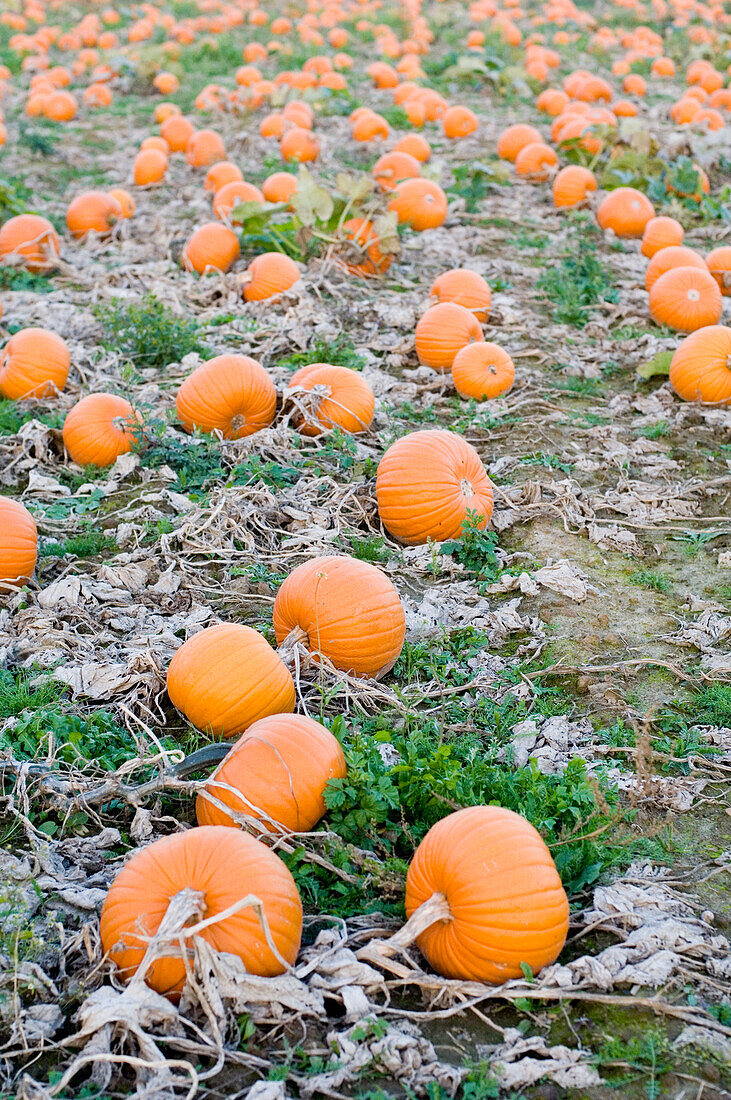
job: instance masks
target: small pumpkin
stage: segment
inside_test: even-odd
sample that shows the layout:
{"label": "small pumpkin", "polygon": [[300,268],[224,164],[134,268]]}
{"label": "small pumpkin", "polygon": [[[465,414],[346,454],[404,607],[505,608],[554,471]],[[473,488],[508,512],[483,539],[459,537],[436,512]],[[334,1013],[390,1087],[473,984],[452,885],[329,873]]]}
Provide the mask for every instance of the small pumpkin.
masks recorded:
{"label": "small pumpkin", "polygon": [[446,219],[448,207],[446,195],[439,185],[430,180],[419,178],[406,180],[397,188],[388,204],[388,209],[396,213],[399,223],[408,225],[417,232],[441,226]]}
{"label": "small pumpkin", "polygon": [[706,264],[711,274],[718,284],[723,296],[731,296],[731,246],[722,246],[711,251],[706,257]]}
{"label": "small pumpkin", "polygon": [[707,270],[707,266],[701,255],[688,247],[682,246],[668,246],[657,251],[648,264],[645,274],[645,288],[649,293],[657,279],[673,268],[691,266]]}
{"label": "small pumpkin", "polygon": [[245,276],[243,295],[246,301],[257,301],[271,298],[288,290],[301,279],[301,274],[298,266],[290,257],[278,252],[267,252],[258,256],[250,263]]}
{"label": "small pumpkin", "polygon": [[485,279],[476,272],[461,268],[447,271],[435,279],[430,290],[430,297],[436,297],[439,302],[453,302],[469,310],[480,323],[486,323],[489,317],[491,306],[491,290]]}
{"label": "small pumpkin", "polygon": [[217,222],[209,222],[195,230],[185,245],[182,252],[182,262],[185,269],[203,275],[227,272],[239,257],[240,249],[238,238],[232,229]]}
{"label": "small pumpkin", "polygon": [[319,142],[309,129],[296,126],[284,133],[280,141],[280,154],[285,161],[293,160],[303,164],[317,160],[320,152],[320,146]]}
{"label": "small pumpkin", "polygon": [[452,376],[454,384],[460,396],[477,400],[494,398],[506,392],[512,387],[515,376],[515,369],[512,359],[500,346],[490,342],[483,341],[477,343],[469,344],[456,353],[452,366]]}
{"label": "small pumpkin", "polygon": [[187,164],[197,168],[207,168],[216,163],[224,160],[226,155],[223,140],[219,134],[209,129],[203,129],[192,133],[185,147]]}
{"label": "small pumpkin", "polygon": [[497,145],[497,152],[499,157],[514,163],[521,150],[530,143],[543,142],[542,135],[535,127],[525,124],[516,124],[509,127],[501,133]]}
{"label": "small pumpkin", "polygon": [[343,237],[355,247],[350,248],[351,253],[357,250],[362,256],[361,262],[346,262],[347,269],[353,274],[364,277],[384,275],[392,263],[393,257],[391,253],[382,251],[380,245],[380,239],[373,223],[365,218],[352,218],[343,223],[341,230]]}
{"label": "small pumpkin", "polygon": [[189,141],[195,131],[194,126],[183,115],[171,115],[163,121],[160,127],[160,136],[167,142],[171,152],[185,153]]}
{"label": "small pumpkin", "polygon": [[553,181],[552,190],[554,205],[557,209],[575,207],[585,202],[589,192],[597,191],[597,182],[594,173],[588,169],[579,165],[569,165],[558,172]]}
{"label": "small pumpkin", "polygon": [[281,659],[261,634],[242,624],[219,624],[207,628],[192,636],[178,649],[169,666],[167,676],[167,690],[172,703],[198,728],[218,737],[230,738],[238,735],[259,719],[268,715],[294,711],[295,691],[291,675]]}
{"label": "small pumpkin", "polygon": [[641,238],[647,224],[655,215],[655,210],[649,199],[640,191],[631,187],[621,187],[610,192],[599,205],[596,216],[599,226],[605,231],[611,229],[617,237]]}
{"label": "small pumpkin", "polygon": [[432,967],[443,977],[499,984],[522,976],[525,965],[535,974],[556,960],[564,944],[569,926],[569,903],[549,850],[537,830],[523,817],[507,809],[492,805],[469,807],[448,815],[431,828],[413,856],[407,875],[405,905],[407,917],[411,917],[418,908],[438,894],[445,913],[417,937],[418,947]]}
{"label": "small pumpkin", "polygon": [[477,513],[482,527],[487,526],[493,510],[493,489],[477,451],[458,434],[445,430],[431,429],[411,433],[396,441],[385,453],[378,466],[376,487],[379,515],[384,526],[398,541],[413,545],[426,543],[430,539],[440,541],[461,536],[468,512]]}
{"label": "small pumpkin", "polygon": [[[269,977],[283,973],[296,959],[301,938],[302,905],[293,877],[283,862],[265,845],[242,831],[221,826],[205,826],[164,837],[137,851],[114,879],[101,910],[100,931],[103,950],[116,965],[123,981],[128,981],[141,965],[149,938],[158,930],[172,900],[184,890],[201,892],[200,908],[189,923],[218,916],[251,894],[260,901],[276,953],[270,947],[256,911],[249,905],[220,920],[214,920],[196,934],[218,951],[239,956],[248,973]],[[185,982],[186,967],[178,949],[155,960],[145,977],[148,986],[176,1001]]]}
{"label": "small pumpkin", "polygon": [[274,203],[288,202],[297,189],[297,179],[293,174],[286,172],[278,172],[271,175],[266,179],[262,185],[262,192],[266,201]]}
{"label": "small pumpkin", "polygon": [[0,354],[0,396],[15,400],[31,397],[39,398],[49,396],[63,389],[67,380],[70,364],[70,352],[64,340],[53,332],[42,328],[28,328],[19,331],[12,336]]}
{"label": "small pumpkin", "polygon": [[243,176],[240,168],[231,162],[225,160],[221,160],[211,165],[206,173],[205,184],[205,190],[215,193],[226,184],[243,180]]}
{"label": "small pumpkin", "polygon": [[316,557],[297,567],[287,578],[278,591],[273,608],[273,622],[279,645],[293,632],[313,654],[323,656],[341,671],[377,678],[392,668],[401,652],[405,635],[405,616],[398,594],[390,579],[372,564],[346,556]]}
{"label": "small pumpkin", "polygon": [[71,409],[65,418],[62,435],[64,444],[72,460],[81,466],[92,465],[103,467],[110,465],[122,454],[129,452],[139,437],[141,429],[141,417],[124,398],[108,393],[93,393],[79,400]]}
{"label": "small pumpkin", "polygon": [[134,198],[125,189],[119,188],[112,188],[109,193],[112,198],[118,203],[121,210],[121,218],[126,220],[134,216],[136,208],[136,203]]}
{"label": "small pumpkin", "polygon": [[159,149],[149,148],[139,152],[136,156],[133,165],[133,179],[136,186],[149,186],[160,182],[164,179],[169,164],[167,155]]}
{"label": "small pumpkin", "polygon": [[461,139],[470,135],[478,129],[479,123],[478,119],[474,112],[465,106],[456,105],[447,109],[444,113],[441,120],[445,136],[451,140]]}
{"label": "small pumpkin", "polygon": [[731,403],[731,328],[719,325],[712,325],[697,330],[683,340],[675,352],[671,361],[669,376],[673,389],[683,400],[727,404]]}
{"label": "small pumpkin", "polygon": [[703,327],[718,324],[723,311],[723,299],[717,283],[707,269],[689,266],[672,268],[656,280],[649,294],[649,308],[651,316],[656,322],[684,332],[692,332]]}
{"label": "small pumpkin", "polygon": [[37,559],[38,543],[37,527],[32,515],[22,503],[8,497],[0,496],[0,592],[7,586],[22,585],[31,579]]}
{"label": "small pumpkin", "polygon": [[395,144],[392,151],[395,152],[403,152],[413,156],[418,162],[425,163],[431,158],[431,148],[427,140],[421,135],[414,133],[406,135]]}
{"label": "small pumpkin", "polygon": [[307,391],[314,391],[312,399],[302,403],[305,410],[297,429],[306,436],[318,436],[322,431],[338,427],[349,433],[366,432],[372,423],[375,409],[375,398],[372,390],[361,374],[344,366],[316,363],[302,367],[290,377],[289,390],[299,387]]}
{"label": "small pumpkin", "polygon": [[420,363],[440,371],[450,370],[457,351],[470,343],[484,339],[480,324],[475,315],[468,309],[452,301],[445,301],[433,306],[422,316],[417,324],[415,334],[415,344]]}
{"label": "small pumpkin", "polygon": [[81,239],[91,232],[104,235],[110,232],[116,222],[122,218],[122,210],[118,202],[108,192],[98,191],[89,191],[79,195],[69,204],[66,214],[67,227],[74,238]]}
{"label": "small pumpkin", "polygon": [[641,248],[642,254],[650,259],[660,250],[667,247],[681,246],[684,238],[684,230],[681,224],[675,219],[665,216],[656,216],[648,221],[643,232]]}
{"label": "small pumpkin", "polygon": [[8,219],[0,229],[0,260],[5,264],[19,264],[32,273],[46,274],[58,266],[60,244],[58,236],[52,224],[42,216],[30,214],[21,214]]}
{"label": "small pumpkin", "polygon": [[515,160],[516,174],[520,177],[540,182],[548,179],[551,172],[558,164],[558,158],[555,152],[551,147],[541,141],[527,144],[520,151]]}
{"label": "small pumpkin", "polygon": [[345,778],[347,771],[343,752],[337,739],[321,724],[306,716],[287,714],[267,716],[250,726],[207,782],[196,800],[197,824],[235,826],[236,822],[213,799],[242,814],[261,820],[266,830],[295,832],[310,831],[325,814],[324,789],[331,778]]}
{"label": "small pumpkin", "polygon": [[397,189],[400,184],[407,179],[420,177],[421,173],[420,164],[412,155],[403,152],[393,151],[380,157],[372,169],[372,176],[384,191],[391,191]]}
{"label": "small pumpkin", "polygon": [[252,202],[263,204],[265,200],[261,191],[255,186],[243,181],[232,181],[219,188],[214,194],[213,209],[216,217],[233,225],[242,224],[240,220],[232,216],[234,209],[241,204]]}
{"label": "small pumpkin", "polygon": [[182,384],[176,396],[176,408],[178,417],[186,431],[198,429],[206,433],[217,431],[226,439],[240,439],[271,425],[276,411],[276,390],[269,376],[260,364],[248,356],[232,354],[214,357],[197,367]]}

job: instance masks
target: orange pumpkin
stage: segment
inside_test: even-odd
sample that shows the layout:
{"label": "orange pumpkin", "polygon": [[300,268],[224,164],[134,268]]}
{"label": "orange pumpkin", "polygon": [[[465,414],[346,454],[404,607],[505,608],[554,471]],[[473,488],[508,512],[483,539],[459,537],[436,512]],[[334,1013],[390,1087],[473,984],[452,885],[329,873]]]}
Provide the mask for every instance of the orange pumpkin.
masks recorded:
{"label": "orange pumpkin", "polygon": [[266,201],[274,203],[284,202],[288,202],[297,189],[297,180],[295,176],[290,173],[284,172],[279,172],[271,175],[266,179],[262,185],[262,192]]}
{"label": "orange pumpkin", "polygon": [[269,716],[253,724],[235,744],[228,755],[206,783],[196,802],[196,814],[199,825],[216,825],[235,826],[236,822],[225,810],[214,803],[213,799],[239,813],[261,821],[266,831],[309,832],[325,814],[324,789],[331,778],[345,778],[347,771],[343,752],[336,738],[321,724],[306,716],[287,714]]}
{"label": "orange pumpkin", "polygon": [[0,496],[0,592],[7,586],[21,585],[29,581],[33,574],[37,558],[37,546],[38,540],[36,524],[31,514],[23,504],[8,497]]}
{"label": "orange pumpkin", "polygon": [[711,251],[706,257],[706,263],[710,272],[718,284],[723,296],[731,296],[731,246],[722,246]]}
{"label": "orange pumpkin", "polygon": [[186,270],[205,275],[213,272],[221,274],[229,270],[239,257],[240,249],[238,238],[232,229],[217,222],[206,224],[195,230],[184,247],[182,254],[182,262]]}
{"label": "orange pumpkin", "polygon": [[431,158],[431,148],[427,140],[419,134],[411,133],[400,139],[393,147],[393,152],[403,152],[413,156],[418,162],[425,163]]}
{"label": "orange pumpkin", "polygon": [[214,194],[226,184],[243,180],[243,176],[241,170],[234,164],[228,161],[222,160],[211,165],[207,172],[205,180],[205,190],[214,192]]}
{"label": "orange pumpkin", "polygon": [[462,397],[482,400],[496,397],[506,392],[512,387],[515,376],[515,369],[512,359],[503,349],[494,343],[483,341],[467,345],[456,353],[452,366],[452,376],[455,387]]}
{"label": "orange pumpkin", "polygon": [[554,204],[555,208],[573,208],[586,201],[588,192],[594,192],[598,189],[595,174],[588,169],[578,165],[569,165],[558,172],[553,181],[552,190]]}
{"label": "orange pumpkin", "polygon": [[672,387],[682,400],[727,404],[731,403],[731,328],[719,325],[713,325],[697,330],[683,340],[675,352],[671,361],[669,376]]}
{"label": "orange pumpkin", "polygon": [[433,429],[414,432],[399,439],[386,451],[378,467],[376,489],[379,514],[384,527],[398,540],[407,544],[423,544],[429,540],[442,541],[460,536],[468,512],[477,513],[482,527],[487,525],[493,510],[493,490],[477,451],[460,436],[449,431]]}
{"label": "orange pumpkin", "polygon": [[664,248],[683,245],[684,230],[681,224],[671,217],[661,216],[649,219],[643,233],[641,249],[642,254],[651,259],[657,252]]}
{"label": "orange pumpkin", "polygon": [[233,181],[222,186],[214,194],[213,209],[216,217],[233,225],[242,224],[240,220],[232,216],[233,212],[236,207],[245,203],[254,202],[263,204],[265,200],[261,191],[254,185],[241,181]]}
{"label": "orange pumpkin", "polygon": [[250,264],[247,270],[243,293],[245,300],[252,301],[264,300],[286,291],[301,279],[301,274],[297,264],[290,257],[278,252],[268,252],[257,256]]}
{"label": "orange pumpkin", "polygon": [[64,340],[53,332],[42,328],[27,328],[15,333],[6,344],[0,355],[0,396],[15,400],[30,397],[46,397],[63,389],[67,380],[70,364],[70,352]]}
{"label": "orange pumpkin", "polygon": [[529,144],[543,141],[541,134],[535,127],[525,124],[515,124],[502,132],[497,142],[497,152],[499,157],[514,163],[521,150]]}
{"label": "orange pumpkin", "polygon": [[263,636],[247,626],[223,623],[205,629],[189,638],[178,650],[171,661],[167,675],[167,691],[172,702],[194,726],[217,737],[229,738],[239,735],[255,722],[268,715],[294,711],[295,700],[294,684],[288,669]]}
{"label": "orange pumpkin", "polygon": [[362,256],[362,261],[357,263],[347,262],[347,270],[356,275],[366,277],[384,275],[390,266],[393,258],[392,253],[385,253],[381,251],[380,240],[372,222],[362,218],[353,218],[344,222],[341,228],[343,236],[357,248]]}
{"label": "orange pumpkin", "polygon": [[[114,879],[102,908],[100,927],[102,947],[119,969],[121,980],[128,981],[141,965],[149,938],[158,930],[172,900],[184,889],[201,892],[200,911],[188,924],[216,917],[249,896],[259,899],[275,951],[271,948],[254,907],[248,905],[194,933],[218,951],[239,957],[248,973],[268,977],[283,973],[295,961],[301,940],[302,908],[298,890],[287,867],[269,848],[242,831],[218,826],[205,826],[164,837],[137,851]],[[178,948],[155,960],[144,978],[154,990],[176,1001],[185,982],[186,966]]]}
{"label": "orange pumpkin", "polygon": [[431,286],[430,297],[436,297],[439,302],[454,302],[471,311],[480,323],[487,323],[491,307],[491,290],[485,279],[476,272],[465,269],[452,269],[437,277]]}
{"label": "orange pumpkin", "polygon": [[147,186],[161,182],[164,178],[169,164],[167,155],[159,149],[149,148],[139,152],[136,156],[133,165],[133,179],[136,186]]}
{"label": "orange pumpkin", "polygon": [[393,191],[404,181],[411,178],[416,178],[421,175],[420,164],[413,156],[402,152],[391,152],[384,155],[378,159],[372,170],[373,177],[384,191]]}
{"label": "orange pumpkin", "polygon": [[238,439],[252,434],[270,425],[276,412],[276,391],[270,378],[258,361],[243,355],[220,355],[201,364],[183,383],[177,393],[176,408],[178,417],[186,431],[198,429],[206,433],[217,431],[226,439]]}
{"label": "orange pumpkin", "polygon": [[445,301],[433,306],[422,316],[417,324],[415,335],[415,344],[420,363],[440,371],[449,370],[458,351],[466,345],[474,341],[480,341],[484,339],[479,322],[474,314],[463,306],[451,301]]}
{"label": "orange pumpkin", "polygon": [[81,466],[92,465],[103,467],[110,465],[122,454],[128,453],[140,436],[141,417],[124,398],[108,393],[95,393],[86,396],[78,401],[67,414],[62,431],[64,445],[72,460]]}
{"label": "orange pumpkin", "polygon": [[447,217],[447,199],[443,190],[433,181],[421,178],[407,180],[398,186],[388,204],[388,209],[396,213],[399,223],[408,225],[417,232],[441,226]]}
{"label": "orange pumpkin", "polygon": [[346,556],[316,557],[297,567],[282,584],[275,599],[272,620],[279,645],[293,632],[313,654],[324,657],[338,669],[360,676],[379,677],[392,668],[401,652],[405,636],[405,616],[398,594],[389,578],[372,564]]}
{"label": "orange pumpkin", "polygon": [[0,261],[6,264],[19,264],[31,272],[45,274],[52,270],[58,265],[60,245],[58,236],[53,226],[46,218],[31,214],[22,214],[8,219],[0,229]]}
{"label": "orange pumpkin", "polygon": [[436,894],[446,903],[447,915],[428,926],[417,938],[418,947],[432,967],[443,977],[499,984],[522,976],[526,964],[534,974],[556,960],[564,944],[569,926],[569,903],[551,855],[537,830],[520,815],[497,806],[472,806],[451,814],[434,825],[416,850],[407,875],[405,905],[407,918]]}
{"label": "orange pumpkin", "polygon": [[468,136],[478,129],[479,122],[477,116],[467,107],[456,105],[447,109],[444,113],[441,120],[445,135],[449,139],[460,139]]}
{"label": "orange pumpkin", "polygon": [[216,163],[225,159],[225,147],[222,139],[218,133],[209,129],[204,129],[195,132],[191,135],[186,145],[186,159],[189,165],[199,168],[203,167],[207,168]]}
{"label": "orange pumpkin", "polygon": [[647,224],[655,215],[654,207],[648,198],[640,191],[631,187],[620,187],[608,194],[602,201],[597,210],[597,222],[603,230],[612,230],[617,237],[641,238]]}
{"label": "orange pumpkin", "polygon": [[700,255],[686,246],[668,246],[657,251],[648,264],[645,275],[645,288],[649,293],[657,279],[668,271],[675,267],[684,267],[691,266],[707,270],[707,265]]}
{"label": "orange pumpkin", "polygon": [[283,135],[280,141],[280,154],[285,161],[293,160],[303,164],[317,160],[320,152],[319,142],[308,129],[301,127],[294,127]]}
{"label": "orange pumpkin", "polygon": [[122,210],[119,203],[108,192],[98,191],[89,191],[79,195],[69,204],[66,214],[66,224],[73,237],[79,240],[91,232],[103,235],[109,233],[116,222],[122,218]]}
{"label": "orange pumpkin", "polygon": [[719,287],[707,268],[698,268],[694,266],[672,268],[656,280],[649,294],[649,307],[651,316],[657,323],[667,325],[682,332],[692,332],[700,328],[718,323],[722,315],[723,301]]}
{"label": "orange pumpkin", "polygon": [[190,139],[195,131],[194,127],[183,115],[171,115],[163,121],[160,127],[160,135],[168,144],[170,151],[184,153]]}
{"label": "orange pumpkin", "polygon": [[516,174],[520,177],[540,182],[548,179],[552,169],[556,167],[558,163],[557,155],[551,147],[541,141],[527,144],[520,151],[515,160]]}
{"label": "orange pumpkin", "polygon": [[125,189],[119,188],[112,188],[109,193],[112,198],[117,202],[120,208],[122,219],[129,219],[134,215],[136,208],[136,203],[134,198]]}
{"label": "orange pumpkin", "polygon": [[368,430],[372,422],[375,408],[375,399],[372,389],[359,373],[343,366],[314,363],[296,370],[289,380],[289,389],[301,388],[307,391],[314,391],[313,398],[303,403],[304,411],[297,428],[303,435],[316,436],[325,430],[337,427],[349,433],[356,433]]}

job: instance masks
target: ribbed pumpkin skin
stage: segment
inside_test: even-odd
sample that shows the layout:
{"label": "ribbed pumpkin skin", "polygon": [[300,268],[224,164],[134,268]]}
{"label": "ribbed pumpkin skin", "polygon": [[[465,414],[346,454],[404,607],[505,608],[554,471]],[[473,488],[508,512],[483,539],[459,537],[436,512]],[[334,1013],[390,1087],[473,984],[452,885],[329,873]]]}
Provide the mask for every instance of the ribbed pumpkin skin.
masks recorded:
{"label": "ribbed pumpkin skin", "polygon": [[58,236],[52,224],[45,218],[38,215],[24,214],[9,218],[0,228],[0,261],[12,257],[22,257],[26,269],[35,273],[44,273],[56,266],[60,247]]}
{"label": "ribbed pumpkin skin", "polygon": [[713,325],[698,330],[684,339],[677,349],[672,359],[669,373],[670,383],[678,396],[687,401],[695,401],[731,403],[731,328],[719,325]]}
{"label": "ribbed pumpkin skin", "polygon": [[[301,940],[302,908],[296,885],[285,864],[263,844],[242,831],[218,826],[208,826],[165,837],[138,851],[115,878],[102,908],[100,927],[102,946],[119,968],[123,979],[128,981],[140,965],[146,948],[137,936],[155,933],[173,897],[186,887],[205,893],[203,919],[216,915],[251,893],[261,900],[275,946],[287,963],[294,964]],[[267,945],[258,917],[250,906],[202,930],[199,935],[217,950],[239,956],[250,973],[263,976],[279,975],[285,969]],[[181,958],[170,957],[157,960],[148,973],[146,983],[160,993],[177,999],[185,980],[185,966]]]}
{"label": "ribbed pumpkin skin", "polygon": [[668,246],[657,251],[648,264],[645,274],[645,288],[649,293],[657,280],[671,268],[692,266],[702,270],[707,270],[707,265],[701,256],[686,246]]}
{"label": "ribbed pumpkin skin", "polygon": [[647,224],[655,215],[655,210],[651,202],[642,192],[630,187],[620,187],[608,194],[597,208],[597,222],[603,230],[612,229],[618,237],[641,238]]}
{"label": "ribbed pumpkin skin", "polygon": [[706,258],[706,263],[710,272],[718,284],[723,296],[731,296],[731,246],[722,246],[709,253]]}
{"label": "ribbed pumpkin skin", "polygon": [[718,285],[708,270],[690,266],[670,269],[655,282],[649,295],[649,310],[654,320],[683,332],[691,332],[706,326],[717,324],[721,317],[723,308],[722,296]]}
{"label": "ribbed pumpkin skin", "polygon": [[244,298],[248,301],[268,299],[287,290],[301,278],[301,274],[297,265],[291,258],[283,254],[275,252],[269,252],[256,257],[250,264],[247,272],[251,279],[244,287]]}
{"label": "ribbed pumpkin skin", "polygon": [[439,371],[450,370],[455,356],[460,349],[472,342],[484,340],[479,322],[473,313],[463,306],[451,301],[445,301],[431,307],[418,321],[415,333],[415,344],[420,363]]}
{"label": "ribbed pumpkin skin", "polygon": [[387,530],[396,538],[406,544],[422,544],[429,540],[442,541],[460,536],[467,512],[471,510],[484,517],[484,526],[489,520],[493,510],[493,490],[477,451],[459,435],[445,430],[421,430],[398,439],[386,452],[378,467],[376,489],[380,517]]}
{"label": "ribbed pumpkin skin", "polygon": [[660,216],[650,219],[645,228],[643,235],[641,249],[642,254],[651,259],[657,252],[666,247],[681,247],[684,236],[684,230],[681,224],[674,219],[666,216]]}
{"label": "ribbed pumpkin skin", "polygon": [[67,415],[63,427],[63,442],[72,460],[82,466],[92,464],[101,467],[111,465],[118,456],[131,450],[139,429],[139,419],[129,402],[118,396],[105,393],[89,394],[74,405]]}
{"label": "ribbed pumpkin skin", "polygon": [[555,208],[572,208],[585,201],[587,196],[587,191],[597,191],[597,183],[594,174],[587,168],[577,165],[569,165],[558,172],[553,182],[552,191]]}
{"label": "ribbed pumpkin skin", "polygon": [[485,279],[476,272],[465,269],[452,269],[437,277],[431,286],[430,297],[436,297],[439,302],[452,302],[462,306],[471,312],[480,323],[487,323],[491,306],[491,290]]}
{"label": "ribbed pumpkin skin", "polygon": [[37,528],[33,517],[23,504],[8,497],[0,496],[0,588],[5,584],[23,584],[32,577],[37,558]]}
{"label": "ribbed pumpkin skin", "polygon": [[316,557],[297,567],[279,588],[273,608],[273,621],[277,642],[281,643],[296,626],[307,634],[309,649],[328,658],[336,668],[359,675],[377,677],[393,667],[401,651],[405,635],[405,617],[399,596],[390,580],[378,569],[369,563],[345,556]]}
{"label": "ribbed pumpkin skin", "polygon": [[53,332],[42,328],[26,328],[14,334],[0,353],[0,396],[15,400],[30,397],[45,397],[63,389],[68,377],[70,362],[70,353],[65,341]]}
{"label": "ribbed pumpkin skin", "polygon": [[215,357],[200,365],[182,384],[176,397],[177,415],[186,431],[192,431],[197,428],[206,433],[219,430],[225,439],[238,439],[252,434],[270,425],[276,412],[276,390],[268,374],[256,360],[244,355],[223,355]]}
{"label": "ribbed pumpkin skin", "polygon": [[510,389],[514,382],[515,370],[512,359],[499,345],[485,341],[468,345],[456,354],[452,367],[452,378],[456,389],[462,397],[478,400],[494,398]]}
{"label": "ribbed pumpkin skin", "polygon": [[366,432],[372,422],[375,409],[375,398],[371,388],[358,372],[342,366],[316,363],[300,368],[290,378],[289,387],[300,386],[310,391],[314,386],[326,386],[332,393],[322,398],[315,413],[299,425],[299,431],[306,436],[317,436],[325,429],[330,429],[337,426],[350,433]]}
{"label": "ribbed pumpkin skin", "polygon": [[294,683],[287,668],[263,636],[249,627],[239,624],[217,624],[194,635],[183,644],[171,660],[167,675],[167,689],[171,701],[197,728],[225,738],[235,737],[264,716],[294,711],[295,701]]}
{"label": "ribbed pumpkin skin", "polygon": [[239,257],[240,249],[238,238],[230,228],[216,222],[206,224],[196,229],[184,247],[182,255],[183,266],[189,271],[195,271],[202,275],[214,272],[227,272]]}
{"label": "ribbed pumpkin skin", "polygon": [[435,923],[417,938],[418,946],[433,968],[444,977],[499,983],[522,976],[521,962],[528,964],[534,973],[556,960],[564,944],[569,924],[569,903],[549,851],[535,828],[517,813],[494,806],[475,806],[451,814],[430,829],[413,858],[407,876],[405,906],[408,917],[436,892],[444,894],[455,919]]}
{"label": "ribbed pumpkin skin", "polygon": [[[204,786],[216,799],[240,813],[263,820],[269,829],[295,832],[310,831],[326,812],[323,792],[329,779],[346,777],[345,758],[337,739],[321,724],[306,716],[288,714],[270,716],[255,723],[246,731]],[[235,826],[233,819],[201,793],[195,802],[198,825],[216,825]],[[219,784],[235,788],[239,795]]]}

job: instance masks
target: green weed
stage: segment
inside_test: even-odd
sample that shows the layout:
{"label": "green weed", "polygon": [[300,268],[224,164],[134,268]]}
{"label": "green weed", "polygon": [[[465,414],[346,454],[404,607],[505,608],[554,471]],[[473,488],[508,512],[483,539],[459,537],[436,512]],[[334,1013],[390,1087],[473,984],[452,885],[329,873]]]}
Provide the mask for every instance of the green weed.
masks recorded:
{"label": "green weed", "polygon": [[180,362],[184,356],[192,352],[208,355],[209,351],[201,341],[199,325],[196,321],[178,316],[152,294],[148,294],[141,301],[132,303],[115,301],[107,305],[97,305],[94,310],[96,317],[103,325],[105,346],[122,352],[139,368],[161,368],[173,362]]}
{"label": "green weed", "polygon": [[83,531],[60,542],[56,541],[46,543],[40,550],[40,557],[61,557],[69,555],[81,558],[95,557],[103,554],[110,555],[116,552],[117,548],[116,542],[109,532],[89,525]]}
{"label": "green weed", "polygon": [[565,255],[557,265],[548,269],[538,280],[537,285],[554,305],[553,315],[555,320],[576,327],[583,327],[589,321],[592,310],[600,301],[615,302],[618,298],[618,291],[612,284],[612,275],[585,240],[575,245],[569,254]]}
{"label": "green weed", "polygon": [[663,574],[650,570],[638,570],[629,577],[630,582],[635,585],[645,587],[664,594],[670,594],[672,590],[672,585],[670,579]]}
{"label": "green weed", "polygon": [[277,366],[290,370],[294,370],[311,363],[323,363],[344,366],[357,371],[362,370],[365,365],[365,360],[355,349],[352,339],[346,334],[342,332],[330,342],[318,337],[305,352],[295,352],[279,360]]}
{"label": "green weed", "polygon": [[439,553],[449,556],[483,580],[490,581],[497,579],[500,566],[495,550],[497,543],[497,535],[492,531],[484,530],[484,517],[474,510],[468,510],[463,525],[463,532],[460,538],[445,541]]}

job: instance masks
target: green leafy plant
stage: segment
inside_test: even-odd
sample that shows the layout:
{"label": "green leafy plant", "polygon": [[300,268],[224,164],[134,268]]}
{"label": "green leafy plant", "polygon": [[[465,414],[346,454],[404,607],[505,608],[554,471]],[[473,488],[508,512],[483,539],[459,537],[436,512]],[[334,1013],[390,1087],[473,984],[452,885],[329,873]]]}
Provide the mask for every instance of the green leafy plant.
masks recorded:
{"label": "green leafy plant", "polygon": [[494,163],[474,162],[467,164],[457,165],[454,169],[454,180],[448,191],[450,195],[463,198],[465,202],[465,210],[469,213],[475,213],[488,195],[506,184],[509,178],[509,172],[502,160]]}
{"label": "green leafy plant", "polygon": [[459,538],[446,541],[441,548],[441,553],[452,557],[469,571],[474,573],[484,580],[495,580],[498,574],[500,563],[495,551],[497,536],[494,532],[483,529],[484,517],[474,510],[468,510],[463,525],[463,535]]}
{"label": "green leafy plant", "polygon": [[563,257],[557,265],[547,269],[539,279],[537,285],[554,305],[553,315],[556,321],[581,328],[588,323],[592,309],[600,302],[616,302],[618,297],[618,290],[613,286],[610,272],[597,257],[595,251],[584,242],[577,243],[571,252]]}
{"label": "green leafy plant", "polygon": [[122,352],[139,368],[161,368],[173,362],[178,362],[191,351],[204,355],[211,354],[200,338],[200,328],[196,321],[182,317],[174,313],[153,294],[148,294],[139,302],[114,301],[106,305],[96,305],[94,313],[103,326],[105,346]]}

